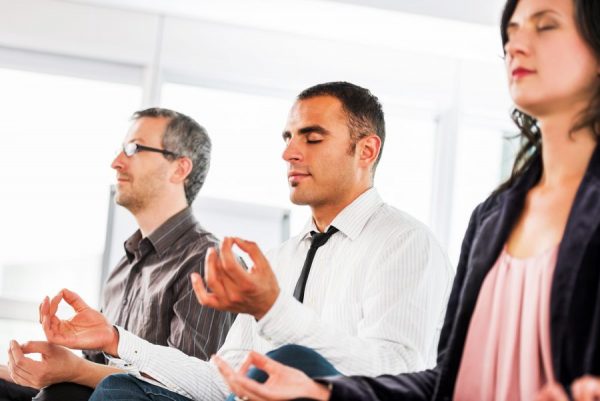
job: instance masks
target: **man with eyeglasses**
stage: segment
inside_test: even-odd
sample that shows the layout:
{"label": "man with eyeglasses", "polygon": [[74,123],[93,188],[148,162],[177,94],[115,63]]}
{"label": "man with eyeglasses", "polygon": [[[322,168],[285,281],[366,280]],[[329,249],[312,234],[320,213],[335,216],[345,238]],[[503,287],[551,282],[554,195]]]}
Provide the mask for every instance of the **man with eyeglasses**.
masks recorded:
{"label": "man with eyeglasses", "polygon": [[[454,272],[441,247],[426,227],[415,219],[383,202],[374,185],[374,176],[386,135],[383,111],[380,102],[369,90],[347,82],[331,82],[313,86],[300,93],[290,111],[282,137],[284,144],[282,156],[285,162],[291,202],[309,207],[312,215],[302,231],[265,255],[253,242],[225,237],[218,251],[210,250],[206,260],[205,284],[197,273],[191,277],[199,300],[203,305],[239,313],[218,355],[234,366],[248,368],[243,362],[249,351],[265,352],[312,375],[323,376],[323,370],[333,369],[345,374],[379,374],[413,371],[433,366],[437,341]],[[60,297],[43,301],[41,311],[43,327],[48,340],[75,348],[94,348],[124,359],[136,366],[141,375],[119,374],[108,377],[98,385],[90,401],[224,400],[230,393],[215,364],[191,358],[172,348],[156,346],[107,321],[101,314],[93,312],[74,294],[69,304],[75,309],[76,332],[64,329],[65,322],[54,314]],[[246,271],[232,251],[234,244],[251,257],[254,266]],[[317,350],[327,361],[315,361],[308,347]],[[266,380],[260,371],[251,371],[252,378]]]}
{"label": "man with eyeglasses", "polygon": [[[133,123],[111,167],[115,170],[117,180],[115,201],[133,214],[140,228],[124,243],[125,255],[110,275],[104,289],[102,311],[108,320],[155,344],[177,348],[188,355],[205,360],[220,348],[236,315],[204,307],[197,302],[189,278],[192,272],[204,273],[204,262],[207,249],[216,245],[217,239],[201,227],[192,214],[190,206],[204,182],[209,168],[211,143],[205,129],[188,116],[167,109],[151,108],[133,113]],[[15,383],[0,382],[0,400],[45,400],[76,401],[88,399],[97,383],[110,374],[127,371],[133,368],[112,357],[108,362],[102,353],[85,352],[85,359],[78,357],[65,348],[45,342],[31,342],[21,345],[12,342],[9,352],[9,370]],[[29,358],[28,353],[40,353],[43,359],[39,362]],[[64,299],[69,300],[70,292],[63,290]]]}

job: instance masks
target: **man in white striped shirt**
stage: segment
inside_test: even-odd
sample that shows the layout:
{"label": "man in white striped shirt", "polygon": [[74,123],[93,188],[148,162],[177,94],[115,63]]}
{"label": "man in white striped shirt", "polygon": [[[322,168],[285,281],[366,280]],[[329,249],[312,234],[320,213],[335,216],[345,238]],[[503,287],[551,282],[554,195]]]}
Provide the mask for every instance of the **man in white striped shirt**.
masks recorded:
{"label": "man in white striped shirt", "polygon": [[[453,275],[453,271],[441,247],[422,223],[383,202],[373,186],[374,175],[385,137],[383,112],[378,100],[368,90],[346,82],[333,82],[312,87],[302,92],[291,110],[283,136],[286,146],[282,157],[287,162],[291,201],[311,206],[312,218],[299,235],[287,241],[265,258],[254,243],[226,237],[218,254],[212,251],[207,258],[206,282],[211,291],[207,292],[199,276],[193,276],[194,287],[201,303],[211,307],[240,313],[218,354],[231,365],[238,368],[249,351],[264,353],[287,344],[297,344],[319,351],[340,373],[371,375],[406,372],[433,366],[436,346]],[[137,369],[137,374],[110,376],[97,387],[91,400],[137,400],[170,399],[223,400],[229,391],[214,364],[189,357],[175,350],[150,344],[119,327],[113,327],[76,299],[73,306],[87,326],[69,331],[54,315],[55,307],[48,302],[43,305],[43,323],[48,340],[72,347],[93,347],[123,359]],[[332,237],[313,254],[312,264],[305,262],[313,234],[330,231]],[[235,243],[253,259],[254,266],[247,272],[238,264],[230,249]]]}

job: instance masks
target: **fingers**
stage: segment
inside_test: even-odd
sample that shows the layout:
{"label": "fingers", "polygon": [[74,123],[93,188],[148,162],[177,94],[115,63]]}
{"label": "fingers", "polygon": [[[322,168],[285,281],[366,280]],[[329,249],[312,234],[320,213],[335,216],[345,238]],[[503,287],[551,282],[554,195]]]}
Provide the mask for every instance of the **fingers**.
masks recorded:
{"label": "fingers", "polygon": [[50,300],[49,307],[47,313],[48,316],[54,316],[56,313],[61,300],[63,299],[63,291],[60,291],[59,293]]}
{"label": "fingers", "polygon": [[34,372],[36,368],[40,363],[29,358],[25,357],[17,341],[11,340],[8,356],[9,356],[9,362],[8,364],[11,376],[16,383],[35,387],[34,382],[34,378],[31,372]]}
{"label": "fingers", "polygon": [[221,304],[224,307],[229,304],[231,300],[237,296],[237,287],[236,283],[227,278],[227,276],[224,271],[220,257],[214,248],[211,248],[207,254],[205,269],[205,278],[207,287],[210,288],[212,293]]}
{"label": "fingers", "polygon": [[267,384],[263,384],[244,376],[238,374],[235,379],[236,387],[236,394],[247,397],[253,401],[259,401],[263,400],[268,401],[273,400],[288,399],[289,397],[285,398],[274,394]]}
{"label": "fingers", "polygon": [[248,254],[254,263],[254,268],[270,267],[268,261],[256,243],[239,238],[232,238],[233,243],[239,247],[243,251]]}
{"label": "fingers", "polygon": [[576,401],[592,401],[600,399],[600,379],[590,376],[584,376],[574,382],[571,388],[572,390],[573,396]]}
{"label": "fingers", "polygon": [[221,374],[227,383],[233,393],[240,397],[250,399],[253,401],[258,401],[264,399],[264,398],[260,396],[250,387],[249,387],[247,382],[258,383],[253,380],[246,377],[238,371],[237,373],[222,359],[216,355],[211,359],[217,366]]}
{"label": "fingers", "polygon": [[21,345],[21,350],[24,354],[37,353],[44,354],[48,354],[51,350],[51,346],[48,342],[42,341],[30,341]]}
{"label": "fingers", "polygon": [[55,315],[59,304],[62,299],[62,291],[55,296],[51,300],[47,295],[40,306],[40,322],[46,336],[49,341],[54,337],[53,329],[53,325],[56,326],[58,319]]}
{"label": "fingers", "polygon": [[61,292],[64,300],[77,312],[87,309],[89,309],[89,307],[82,299],[78,294],[67,289],[63,289]]}
{"label": "fingers", "polygon": [[224,289],[221,280],[220,273],[222,269],[220,259],[216,252],[215,248],[210,248],[207,252],[205,260],[205,275],[206,285],[210,288],[213,293],[219,294],[224,293]]}
{"label": "fingers", "polygon": [[244,361],[242,365],[239,370],[239,373],[245,376],[246,376],[250,368],[252,367],[253,363],[252,359],[249,354]]}
{"label": "fingers", "polygon": [[219,303],[217,298],[213,294],[209,293],[205,286],[201,277],[198,273],[192,273],[190,277],[191,277],[192,285],[194,292],[199,303],[205,306],[213,308],[218,309]]}
{"label": "fingers", "polygon": [[42,302],[39,309],[40,315],[40,323],[44,324],[43,323],[45,318],[46,319],[50,314],[50,300],[48,296],[46,296]]}
{"label": "fingers", "polygon": [[564,390],[560,384],[556,383],[547,383],[537,395],[535,401],[568,401],[568,398]]}
{"label": "fingers", "polygon": [[278,370],[286,366],[266,356],[261,354],[254,351],[251,351],[248,356],[248,358],[252,365],[264,371],[270,375],[274,373]]}
{"label": "fingers", "polygon": [[[44,305],[49,303],[49,298],[47,295],[40,304],[38,308],[39,323],[41,324],[44,313]],[[46,308],[47,310],[47,307]]]}
{"label": "fingers", "polygon": [[219,371],[227,383],[230,388],[232,392],[239,395],[238,390],[239,390],[236,383],[236,374],[234,370],[222,359],[216,355],[212,356],[211,360],[217,367]]}
{"label": "fingers", "polygon": [[222,270],[230,279],[237,283],[248,281],[248,272],[242,267],[232,249],[234,243],[234,239],[230,237],[225,237],[221,244],[219,254]]}

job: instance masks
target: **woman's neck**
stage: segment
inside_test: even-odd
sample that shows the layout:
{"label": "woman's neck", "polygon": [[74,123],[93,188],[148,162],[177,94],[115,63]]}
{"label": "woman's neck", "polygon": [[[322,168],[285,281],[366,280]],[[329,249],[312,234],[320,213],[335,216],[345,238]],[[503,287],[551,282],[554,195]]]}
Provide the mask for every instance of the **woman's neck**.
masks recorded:
{"label": "woman's neck", "polygon": [[571,132],[575,119],[571,116],[555,115],[538,120],[538,124],[541,131],[542,143],[543,174],[540,185],[550,188],[559,187],[565,184],[581,181],[584,175],[597,142],[590,128],[584,128]]}

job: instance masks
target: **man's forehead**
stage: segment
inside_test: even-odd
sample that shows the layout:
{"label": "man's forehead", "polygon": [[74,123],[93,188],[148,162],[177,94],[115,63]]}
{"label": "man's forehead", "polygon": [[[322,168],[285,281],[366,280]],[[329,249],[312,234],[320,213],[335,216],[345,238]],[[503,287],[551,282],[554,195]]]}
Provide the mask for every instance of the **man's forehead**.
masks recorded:
{"label": "man's forehead", "polygon": [[168,123],[168,119],[157,117],[141,117],[133,122],[127,134],[125,142],[139,141],[141,143],[152,144],[150,143],[158,144],[161,142],[163,134]]}
{"label": "man's forehead", "polygon": [[299,125],[309,125],[326,121],[345,120],[345,115],[343,111],[341,102],[337,98],[330,96],[317,96],[305,99],[297,100],[292,107],[289,113],[287,123],[287,127]]}

